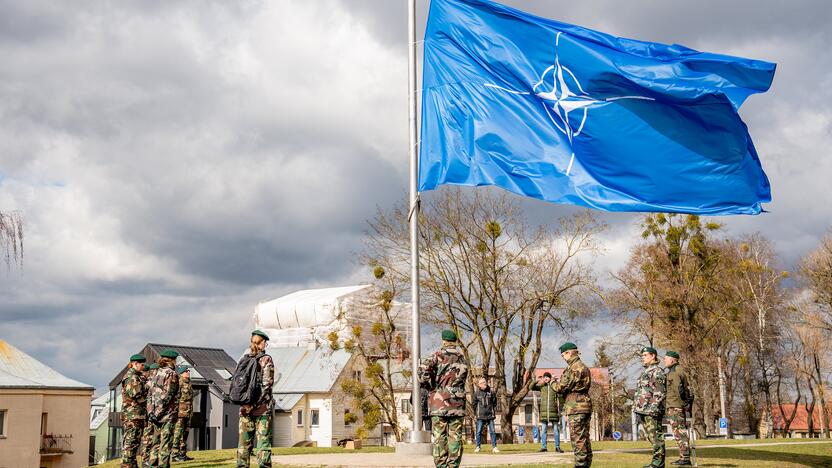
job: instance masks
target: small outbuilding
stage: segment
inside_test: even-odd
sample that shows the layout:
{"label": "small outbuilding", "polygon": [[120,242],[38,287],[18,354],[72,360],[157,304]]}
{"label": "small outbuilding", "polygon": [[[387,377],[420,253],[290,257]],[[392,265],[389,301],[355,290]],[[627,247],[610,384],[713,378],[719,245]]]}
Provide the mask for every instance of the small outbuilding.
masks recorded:
{"label": "small outbuilding", "polygon": [[89,421],[90,403],[94,388],[64,376],[0,338],[0,466],[20,468],[75,468],[87,465],[89,452]]}

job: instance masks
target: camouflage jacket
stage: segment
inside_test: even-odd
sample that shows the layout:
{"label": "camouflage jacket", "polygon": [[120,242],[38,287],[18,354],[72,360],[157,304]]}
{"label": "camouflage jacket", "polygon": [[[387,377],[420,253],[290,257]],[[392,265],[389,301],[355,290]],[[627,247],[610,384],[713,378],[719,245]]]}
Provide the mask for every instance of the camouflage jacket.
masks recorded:
{"label": "camouflage jacket", "polygon": [[552,389],[551,384],[555,381],[550,381],[550,384],[542,383],[538,384],[536,380],[532,380],[528,388],[533,391],[540,390],[539,412],[541,420],[547,421],[558,420],[565,402],[563,395],[558,394]]}
{"label": "camouflage jacket", "polygon": [[667,388],[666,399],[666,408],[685,408],[692,405],[693,395],[690,391],[687,376],[677,363],[668,369],[666,375],[666,384]]}
{"label": "camouflage jacket", "polygon": [[128,370],[122,382],[122,415],[124,420],[145,419],[146,415],[146,408],[147,392],[145,378],[131,366]]}
{"label": "camouflage jacket", "polygon": [[666,377],[663,371],[659,366],[657,361],[647,365],[637,381],[637,388],[634,397],[634,404],[633,411],[638,414],[654,416],[664,415],[665,409],[666,383]]}
{"label": "camouflage jacket", "polygon": [[157,369],[154,374],[148,398],[148,416],[152,418],[155,417],[156,421],[160,423],[175,421],[178,414],[177,409],[178,403],[179,379],[174,369],[170,367],[166,366]]}
{"label": "camouflage jacket", "polygon": [[419,373],[420,385],[430,391],[428,402],[431,416],[455,417],[465,415],[465,406],[466,392],[465,387],[468,371],[468,365],[460,349],[454,345],[443,345],[440,349],[422,361]]}
{"label": "camouflage jacket", "polygon": [[183,377],[179,377],[179,392],[178,415],[180,417],[190,417],[193,412],[193,391],[190,379],[186,379]]}
{"label": "camouflage jacket", "polygon": [[258,361],[262,373],[260,395],[257,404],[253,406],[250,415],[257,416],[270,412],[272,408],[275,368],[272,357],[267,354],[263,354]]}
{"label": "camouflage jacket", "polygon": [[565,395],[563,410],[566,415],[579,414],[592,414],[592,404],[589,392],[591,384],[591,374],[589,368],[582,362],[578,356],[573,356],[568,362],[568,367],[563,373],[559,381],[554,381],[550,383],[551,389],[556,393]]}

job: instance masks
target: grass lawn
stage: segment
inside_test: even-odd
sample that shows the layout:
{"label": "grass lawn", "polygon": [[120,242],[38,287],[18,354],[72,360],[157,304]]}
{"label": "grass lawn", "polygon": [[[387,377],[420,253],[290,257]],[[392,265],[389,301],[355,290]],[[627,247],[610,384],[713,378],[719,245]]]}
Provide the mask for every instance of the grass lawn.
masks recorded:
{"label": "grass lawn", "polygon": [[[697,440],[698,466],[709,467],[832,467],[832,441],[819,444],[806,442],[819,442],[818,439],[717,440]],[[651,454],[647,452],[619,453],[595,453],[593,459],[592,467],[615,468],[640,468],[649,463]],[[592,443],[593,451],[612,450],[650,449],[650,445],[645,441],[605,441]],[[501,445],[501,453],[508,455],[514,453],[535,451],[539,448],[538,444]],[[673,440],[666,440],[666,460],[668,468],[671,462],[678,458],[678,453]],[[571,458],[568,464],[558,464],[511,465],[514,468],[539,468],[557,466],[571,466]],[[746,447],[732,447],[732,445],[777,443],[778,442],[797,443],[793,445]],[[561,448],[568,454],[571,450],[571,444],[565,443]],[[465,450],[469,453],[473,450],[473,446],[466,446]],[[550,442],[550,450],[554,449]]]}
{"label": "grass lawn", "polygon": [[[226,449],[222,450],[192,451],[187,454],[196,460],[185,462],[172,462],[171,466],[186,468],[209,467],[234,467],[236,463],[236,449]],[[322,454],[327,453],[356,453],[356,450],[347,450],[339,447],[333,448],[299,447],[274,447],[272,451],[272,461],[274,467],[284,467],[290,465],[281,465],[279,455]],[[360,453],[393,453],[394,449],[390,447],[372,447],[361,448]],[[111,461],[98,465],[94,465],[94,468],[116,468],[120,466],[120,459]],[[252,467],[256,466],[252,455]]]}
{"label": "grass lawn", "polygon": [[[720,440],[698,441],[697,445],[698,465],[705,467],[832,467],[832,441],[819,444],[806,442],[818,442],[818,439],[771,439],[767,440]],[[649,462],[649,452],[618,452],[614,453],[595,453],[592,467],[611,468],[639,468]],[[175,463],[171,466],[185,468],[208,467],[235,467],[235,449],[211,451],[189,452],[196,460],[189,462]],[[280,464],[280,455],[335,453],[356,453],[342,448],[308,448],[273,448],[273,464],[276,468],[290,466]],[[593,443],[593,451],[645,449],[650,446],[645,442],[619,442],[606,441]],[[503,456],[510,457],[512,454],[534,452],[540,447],[536,444],[500,445]],[[571,459],[567,457],[568,463],[553,464],[513,465],[511,467],[536,468],[559,466],[571,466]],[[386,447],[366,447],[359,452],[366,453],[392,453],[394,449]],[[675,460],[678,455],[672,440],[667,442],[667,462]],[[97,466],[107,468],[119,467],[118,461],[114,460]],[[766,446],[760,444],[794,441],[795,445]],[[566,443],[561,446],[568,454],[571,450],[570,444]],[[738,444],[753,444],[758,446],[744,447],[733,447]],[[473,450],[473,446],[465,446],[465,452],[470,454]],[[716,447],[702,447],[708,445]]]}

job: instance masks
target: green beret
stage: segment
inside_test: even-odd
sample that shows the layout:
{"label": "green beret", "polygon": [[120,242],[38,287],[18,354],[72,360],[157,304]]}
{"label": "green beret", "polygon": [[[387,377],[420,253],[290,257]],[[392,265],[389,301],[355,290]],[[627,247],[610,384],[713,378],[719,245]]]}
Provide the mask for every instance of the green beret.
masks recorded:
{"label": "green beret", "polygon": [[646,353],[650,353],[656,355],[657,353],[656,349],[652,347],[646,346],[641,348],[641,354]]}
{"label": "green beret", "polygon": [[179,355],[179,353],[174,350],[170,349],[164,349],[160,354],[161,358],[162,357],[173,359],[176,359]]}
{"label": "green beret", "polygon": [[674,358],[679,359],[680,357],[678,353],[674,351],[667,351],[665,356],[669,356]]}
{"label": "green beret", "polygon": [[148,368],[149,370],[153,370],[158,368],[158,364],[154,362],[153,364],[152,362]]}
{"label": "green beret", "polygon": [[441,336],[442,340],[452,342],[457,341],[457,335],[453,330],[447,329],[442,331]]}
{"label": "green beret", "polygon": [[574,350],[578,349],[576,345],[574,343],[570,342],[566,342],[559,347],[560,352],[563,353],[569,350]]}
{"label": "green beret", "polygon": [[143,363],[147,360],[146,359],[142,354],[135,354],[130,357],[130,361],[133,362],[138,362]]}
{"label": "green beret", "polygon": [[256,335],[261,337],[267,341],[269,340],[269,338],[267,334],[260,330],[255,330],[251,332],[252,336]]}
{"label": "green beret", "polygon": [[190,370],[190,366],[184,365],[182,365],[177,368],[177,373],[180,374]]}

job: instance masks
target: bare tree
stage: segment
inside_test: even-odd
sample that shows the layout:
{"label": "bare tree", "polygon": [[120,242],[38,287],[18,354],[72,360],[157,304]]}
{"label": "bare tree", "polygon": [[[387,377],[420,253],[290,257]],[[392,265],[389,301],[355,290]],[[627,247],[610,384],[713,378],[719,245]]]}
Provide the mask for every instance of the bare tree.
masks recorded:
{"label": "bare tree", "polygon": [[[771,428],[773,375],[775,367],[776,344],[781,324],[786,320],[785,291],[781,282],[789,276],[787,272],[776,270],[776,256],[770,242],[763,236],[757,234],[737,239],[725,239],[724,244],[725,257],[733,268],[728,269],[729,278],[727,282],[732,288],[738,310],[735,328],[740,332],[737,337],[743,352],[741,367],[743,374],[744,410],[750,431],[758,429],[760,419],[766,420],[766,428]],[[762,402],[757,401],[761,392],[763,397]],[[768,432],[759,437],[770,437]],[[762,405],[762,415],[758,409]]]}
{"label": "bare tree", "polygon": [[829,371],[828,364],[830,356],[826,339],[823,330],[809,324],[818,323],[817,310],[809,305],[802,308],[798,305],[799,321],[795,326],[796,335],[800,344],[800,352],[795,358],[795,368],[805,378],[811,400],[811,405],[807,407],[809,424],[813,427],[813,419],[812,415],[816,404],[820,406],[820,434],[827,439],[829,435],[829,423],[826,405],[826,387]]}
{"label": "bare tree", "polygon": [[[583,259],[599,251],[594,238],[604,227],[587,212],[561,219],[558,228],[548,230],[541,226],[530,228],[522,219],[516,203],[506,194],[471,190],[448,189],[439,191],[431,204],[424,206],[419,219],[421,252],[420,256],[422,297],[427,321],[456,331],[461,340],[463,352],[473,368],[469,374],[468,393],[473,393],[473,375],[494,375],[495,389],[500,399],[501,429],[504,440],[511,440],[511,418],[528,391],[522,380],[525,371],[536,367],[543,347],[543,332],[547,329],[565,330],[577,319],[591,312],[591,299],[598,291],[591,268]],[[402,204],[388,213],[380,211],[370,225],[367,262],[382,267],[401,284],[409,282],[409,246],[407,234],[407,209]]]}
{"label": "bare tree", "polygon": [[801,273],[813,295],[813,298],[820,312],[813,317],[813,325],[823,328],[827,332],[832,332],[832,234],[827,234],[821,241],[818,247],[804,258],[801,263]]}
{"label": "bare tree", "polygon": [[790,427],[793,421],[796,416],[799,404],[802,397],[801,393],[800,378],[799,373],[791,372],[794,381],[795,395],[793,402],[793,407],[791,412],[787,414],[785,409],[783,392],[784,382],[788,371],[786,366],[776,367],[775,374],[775,383],[777,402],[780,414],[783,419],[783,433],[785,437],[791,437],[790,432]]}
{"label": "bare tree", "polygon": [[9,212],[0,212],[0,246],[2,247],[5,264],[9,267],[13,264],[21,264],[23,257],[24,225],[23,220],[19,212],[13,211]]}

